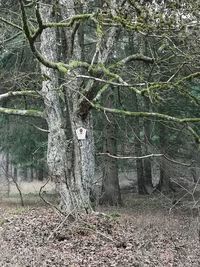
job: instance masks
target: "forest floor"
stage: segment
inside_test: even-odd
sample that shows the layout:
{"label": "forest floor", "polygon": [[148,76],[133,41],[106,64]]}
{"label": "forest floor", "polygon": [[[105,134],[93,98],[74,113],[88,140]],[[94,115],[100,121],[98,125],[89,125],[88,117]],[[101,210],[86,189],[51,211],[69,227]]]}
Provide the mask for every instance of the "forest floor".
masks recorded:
{"label": "forest floor", "polygon": [[50,208],[43,205],[27,205],[24,207],[11,203],[2,202],[0,205],[0,266],[5,267],[41,267],[46,266],[63,267],[67,266],[71,267],[88,266],[86,267],[120,266],[124,267],[133,266],[144,267],[142,266],[163,267],[177,266],[190,267],[195,267],[200,266],[200,237],[198,216],[180,208],[176,207],[170,212],[168,204],[162,201],[157,197],[141,197],[135,196],[129,207],[119,208],[104,208],[91,215],[82,215],[74,221],[70,216],[66,218]]}

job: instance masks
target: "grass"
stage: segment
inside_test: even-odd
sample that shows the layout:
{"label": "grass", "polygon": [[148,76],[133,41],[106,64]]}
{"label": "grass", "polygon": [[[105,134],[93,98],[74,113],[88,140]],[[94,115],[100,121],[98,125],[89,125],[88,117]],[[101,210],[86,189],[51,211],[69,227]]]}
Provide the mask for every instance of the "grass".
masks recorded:
{"label": "grass", "polygon": [[[19,182],[19,186],[23,194],[30,194],[28,193],[38,194],[40,189],[45,183],[45,182],[34,181],[32,182]],[[55,184],[51,182],[50,182],[45,186],[44,190],[49,193],[55,192]],[[10,193],[11,195],[18,194],[18,192],[15,185],[13,184],[11,184]]]}
{"label": "grass", "polygon": [[[23,194],[24,206],[26,207],[43,206],[44,204],[44,202],[40,197],[38,193],[29,193],[27,194]],[[1,201],[3,203],[12,206],[21,207],[21,201],[18,194],[13,194],[8,197],[3,197]],[[55,194],[45,194],[44,198],[50,202],[52,203],[56,203],[57,201],[57,195]]]}
{"label": "grass", "polygon": [[[156,193],[151,195],[139,195],[135,193],[131,193],[127,194],[122,194],[123,202],[123,207],[97,207],[97,210],[106,210],[114,216],[112,217],[116,217],[120,212],[133,210],[138,213],[147,212],[151,212],[155,213],[159,210],[163,212],[171,212],[173,213],[181,210],[188,213],[193,214],[199,214],[199,211],[195,212],[192,209],[193,204],[187,207],[185,203],[186,203],[184,198],[182,202],[177,202],[174,206],[173,201],[173,195],[165,195],[160,193]],[[40,188],[46,183],[44,182],[33,181],[35,182],[25,182],[19,183],[20,188],[23,196],[25,207],[37,207],[45,205],[44,201],[40,198],[39,193]],[[9,197],[5,196],[1,198],[1,202],[5,204],[14,208],[19,209],[19,214],[20,212],[21,203],[20,199],[19,194],[14,185],[12,184]],[[43,197],[49,202],[53,204],[58,204],[58,197],[55,192],[55,185],[50,181],[45,187],[43,193]]]}
{"label": "grass", "polygon": [[[23,198],[25,207],[26,206],[39,206],[44,205],[44,201],[40,198],[39,193],[40,189],[44,184],[46,182],[33,181],[35,182],[23,182],[19,183],[19,185]],[[1,194],[0,190],[1,202],[3,203],[15,207],[13,206],[20,207],[21,206],[21,202],[20,198],[19,193],[14,184],[11,184],[9,196]],[[45,186],[43,193],[44,198],[51,202],[55,203],[57,198],[56,194],[55,193],[55,187],[54,183],[50,182]]]}

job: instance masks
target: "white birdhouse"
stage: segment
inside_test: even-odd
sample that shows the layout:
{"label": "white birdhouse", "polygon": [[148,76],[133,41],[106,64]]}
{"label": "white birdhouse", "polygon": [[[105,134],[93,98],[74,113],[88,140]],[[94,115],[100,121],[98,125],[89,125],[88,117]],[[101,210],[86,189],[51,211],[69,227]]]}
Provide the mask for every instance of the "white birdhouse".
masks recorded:
{"label": "white birdhouse", "polygon": [[78,140],[82,140],[86,139],[86,135],[87,131],[85,128],[81,127],[79,128],[77,128],[76,131],[77,136]]}

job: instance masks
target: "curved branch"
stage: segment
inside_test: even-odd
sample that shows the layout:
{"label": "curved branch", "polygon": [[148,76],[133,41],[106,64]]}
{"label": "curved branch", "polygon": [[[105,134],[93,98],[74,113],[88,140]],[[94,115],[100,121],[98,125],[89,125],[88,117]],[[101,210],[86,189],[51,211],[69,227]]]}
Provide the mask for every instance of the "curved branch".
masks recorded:
{"label": "curved branch", "polygon": [[125,156],[113,155],[109,153],[99,153],[96,155],[107,155],[109,157],[117,159],[134,159],[132,160],[142,159],[158,157],[163,157],[167,160],[175,164],[178,164],[183,166],[190,167],[192,166],[193,162],[190,164],[188,164],[176,161],[176,160],[170,158],[164,154],[150,154],[142,156]]}
{"label": "curved branch", "polygon": [[[34,34],[32,37],[28,24],[28,22],[27,18],[26,13],[23,2],[24,1],[20,0],[19,1],[20,4],[22,17],[23,29],[29,43],[31,50],[34,55],[38,60],[39,62],[43,64],[47,67],[55,69],[58,69],[58,65],[57,63],[46,60],[36,48],[34,43],[35,39],[35,38]],[[40,33],[42,33],[42,29]]]}
{"label": "curved branch", "polygon": [[35,125],[36,124],[29,123],[29,125],[33,126],[33,127],[42,132],[50,133],[50,131],[46,129],[44,129]]}
{"label": "curved branch", "polygon": [[163,89],[167,89],[173,87],[171,86],[176,87],[180,85],[186,81],[196,78],[200,77],[200,72],[194,72],[196,73],[192,73],[175,82],[169,82],[171,81],[166,82],[150,83],[150,86],[147,88],[143,89],[140,91],[142,95],[147,92],[149,92],[149,90],[153,91]]}
{"label": "curved branch", "polygon": [[115,109],[104,107],[98,104],[95,104],[90,102],[90,103],[94,108],[102,110],[105,112],[113,113],[126,116],[139,117],[150,118],[154,118],[169,121],[180,123],[190,123],[188,122],[195,123],[200,122],[200,118],[196,117],[197,118],[179,118],[164,114],[151,112],[136,112],[123,110],[119,109]]}
{"label": "curved branch", "polygon": [[148,63],[152,63],[156,60],[153,58],[149,57],[142,54],[135,54],[131,55],[121,60],[116,64],[118,65],[122,65],[132,61],[143,61]]}
{"label": "curved branch", "polygon": [[76,21],[85,20],[87,20],[93,17],[95,15],[92,13],[90,14],[78,14],[68,18],[68,22],[64,21],[63,22],[59,22],[47,23],[43,24],[44,28],[48,28],[61,27],[69,27],[73,26]]}
{"label": "curved branch", "polygon": [[68,70],[68,66],[66,64],[59,62],[53,62],[48,60],[44,58],[40,52],[37,49],[35,45],[35,41],[37,37],[41,34],[45,28],[58,27],[68,27],[73,26],[74,22],[78,21],[81,19],[85,20],[95,15],[93,14],[82,14],[74,16],[70,18],[68,23],[49,23],[43,24],[41,16],[39,9],[39,5],[37,3],[36,10],[36,15],[39,27],[38,28],[33,35],[31,32],[28,25],[28,21],[24,5],[22,0],[19,0],[20,5],[21,9],[23,28],[23,29],[29,43],[31,50],[34,55],[38,60],[41,63],[48,68],[51,68],[59,71],[65,74]]}
{"label": "curved branch", "polygon": [[143,159],[157,157],[161,157],[165,155],[163,154],[150,154],[142,156],[125,156],[117,155],[113,155],[107,152],[108,153],[101,152],[103,153],[99,153],[96,155],[106,155],[112,158],[119,159]]}

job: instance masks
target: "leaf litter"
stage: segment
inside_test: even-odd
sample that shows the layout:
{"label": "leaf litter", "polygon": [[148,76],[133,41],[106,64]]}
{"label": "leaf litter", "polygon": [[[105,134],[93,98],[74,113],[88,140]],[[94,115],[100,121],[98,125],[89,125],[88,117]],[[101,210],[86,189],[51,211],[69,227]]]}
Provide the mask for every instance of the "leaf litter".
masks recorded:
{"label": "leaf litter", "polygon": [[117,216],[99,213],[95,213],[90,215],[80,215],[75,221],[61,216],[49,208],[40,207],[25,210],[25,211],[19,214],[9,213],[4,209],[0,209],[1,220],[0,231],[0,266],[7,267],[44,267],[50,266],[57,267],[61,267],[65,266],[74,267],[85,266],[89,267],[118,266],[127,267],[132,266],[138,267],[153,266],[168,267],[173,266],[182,267],[196,267],[200,266],[200,257],[198,227],[198,218],[193,218],[187,215],[182,214],[168,214],[161,212],[140,212],[136,211],[122,212]]}

